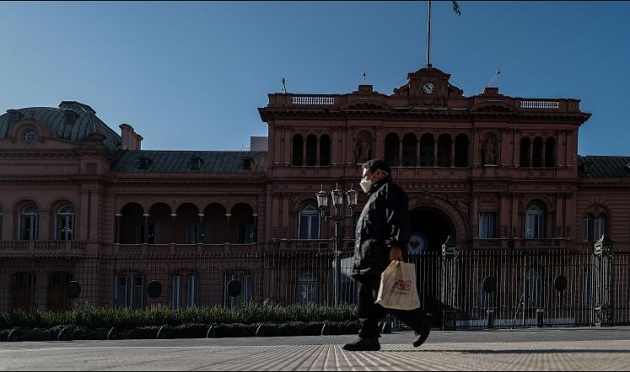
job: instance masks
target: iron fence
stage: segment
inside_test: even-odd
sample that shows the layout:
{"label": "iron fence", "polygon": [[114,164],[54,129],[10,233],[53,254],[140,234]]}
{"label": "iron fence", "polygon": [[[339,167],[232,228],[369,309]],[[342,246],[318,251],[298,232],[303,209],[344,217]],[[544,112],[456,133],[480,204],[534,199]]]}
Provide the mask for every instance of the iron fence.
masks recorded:
{"label": "iron fence", "polygon": [[[103,255],[0,256],[0,310],[27,308],[61,310],[84,305],[142,308],[160,305],[176,308],[191,306],[217,306],[232,307],[249,302],[332,306],[334,302],[333,275],[340,275],[339,304],[357,304],[355,284],[350,275],[352,264],[351,252],[346,248],[341,252],[340,265],[336,267],[334,252],[319,245],[315,249],[305,246],[300,249],[269,252],[241,252],[185,250],[174,254],[172,249],[151,251],[151,245],[134,253]],[[561,249],[497,249],[431,252],[410,256],[408,260],[416,265],[421,307],[434,314],[434,325],[447,329],[488,328],[505,328],[560,325],[567,326],[629,324],[630,280],[630,253]]]}

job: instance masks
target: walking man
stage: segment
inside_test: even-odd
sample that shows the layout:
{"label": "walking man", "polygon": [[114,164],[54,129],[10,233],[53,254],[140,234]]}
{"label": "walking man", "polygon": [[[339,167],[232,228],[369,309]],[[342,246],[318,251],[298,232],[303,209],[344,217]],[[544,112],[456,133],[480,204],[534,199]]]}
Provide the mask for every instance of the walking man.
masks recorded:
{"label": "walking man", "polygon": [[401,310],[387,309],[375,303],[379,287],[381,274],[392,260],[403,261],[406,257],[406,248],[410,234],[410,224],[408,206],[408,197],[401,187],[393,182],[390,167],[383,160],[373,159],[362,164],[362,178],[359,185],[369,197],[357,222],[352,278],[356,281],[359,295],[358,311],[361,324],[357,341],[344,345],[343,349],[351,351],[380,351],[380,333],[379,322],[389,313],[413,329],[418,337],[412,346],[417,347],[425,342],[430,333],[431,317],[420,308],[409,310]]}

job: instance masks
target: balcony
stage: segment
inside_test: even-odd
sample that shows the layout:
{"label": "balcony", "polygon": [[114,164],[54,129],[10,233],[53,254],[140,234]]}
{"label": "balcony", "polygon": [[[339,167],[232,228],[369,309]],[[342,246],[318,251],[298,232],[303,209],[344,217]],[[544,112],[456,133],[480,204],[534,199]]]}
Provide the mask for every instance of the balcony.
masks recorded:
{"label": "balcony", "polygon": [[248,255],[262,253],[262,244],[255,243],[233,244],[235,243],[212,244],[205,244],[201,243],[195,244],[181,244],[171,243],[169,244],[114,244],[112,254],[117,255],[126,255],[146,257],[173,256],[185,256],[183,257],[206,256],[239,255],[239,254]]}
{"label": "balcony", "polygon": [[[310,252],[333,252],[335,248],[335,238],[325,239],[275,239],[272,239],[273,243],[273,248],[279,251],[294,251],[299,252],[303,251]],[[349,252],[353,252],[355,239],[345,237],[343,240],[343,244],[340,250],[345,253]]]}
{"label": "balcony", "polygon": [[572,239],[568,238],[557,238],[535,239],[530,239],[516,238],[512,239],[504,238],[490,238],[486,239],[474,238],[472,241],[472,249],[494,249],[501,250],[510,248],[531,250],[536,249],[546,250],[555,249],[566,249],[571,248]]}
{"label": "balcony", "polygon": [[570,248],[571,238],[557,238],[535,239],[530,239],[514,238],[514,248],[517,249],[565,249]]}
{"label": "balcony", "polygon": [[47,240],[45,241],[0,241],[0,256],[20,257],[43,256],[84,256],[86,248],[86,243],[81,241],[63,240]]}

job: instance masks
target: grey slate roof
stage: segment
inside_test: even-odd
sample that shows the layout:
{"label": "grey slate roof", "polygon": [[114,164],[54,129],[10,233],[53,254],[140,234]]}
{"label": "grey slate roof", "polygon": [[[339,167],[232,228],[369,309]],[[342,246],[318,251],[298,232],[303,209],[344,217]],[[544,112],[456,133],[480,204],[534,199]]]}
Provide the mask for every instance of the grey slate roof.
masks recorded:
{"label": "grey slate roof", "polygon": [[[111,170],[115,172],[158,173],[223,173],[266,172],[266,158],[267,152],[261,151],[164,151],[142,150],[126,150],[120,152],[118,157],[112,162]],[[243,159],[248,157],[254,160],[250,169],[243,170]],[[190,168],[191,160],[196,158],[200,159],[198,170]],[[147,169],[140,169],[140,163],[142,157],[149,159]]]}
{"label": "grey slate roof", "polygon": [[[23,119],[33,116],[39,123],[52,127],[58,138],[74,142],[81,142],[88,141],[90,133],[100,133],[104,135],[104,146],[113,153],[121,148],[121,137],[96,116],[96,112],[89,106],[75,101],[62,101],[58,108],[50,107],[32,107],[17,109],[10,109],[4,114],[0,116],[0,139],[7,138],[9,132],[14,123],[11,123],[10,118],[13,112],[17,112],[21,113]],[[77,118],[73,124],[66,124],[66,112],[74,112]]]}
{"label": "grey slate roof", "polygon": [[626,157],[622,156],[578,156],[578,178],[584,178],[588,179],[595,178],[630,178],[630,156]]}

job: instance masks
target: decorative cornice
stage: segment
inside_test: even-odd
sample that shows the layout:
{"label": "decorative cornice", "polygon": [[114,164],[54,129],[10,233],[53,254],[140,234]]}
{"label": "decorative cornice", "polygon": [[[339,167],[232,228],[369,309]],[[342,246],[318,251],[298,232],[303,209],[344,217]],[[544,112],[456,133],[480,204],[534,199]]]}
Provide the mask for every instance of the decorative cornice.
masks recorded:
{"label": "decorative cornice", "polygon": [[414,182],[400,181],[399,184],[402,188],[408,192],[413,192],[416,190],[447,190],[445,191],[457,190],[470,191],[469,184],[465,182]]}
{"label": "decorative cornice", "polygon": [[184,192],[178,193],[170,192],[166,193],[154,192],[116,192],[116,191],[112,194],[116,197],[133,197],[137,198],[139,197],[143,198],[150,197],[161,197],[159,198],[174,197],[178,198],[181,197],[258,197],[262,195],[262,191],[260,194],[254,193],[229,193],[221,192],[214,193],[204,192],[206,193],[198,192]]}

